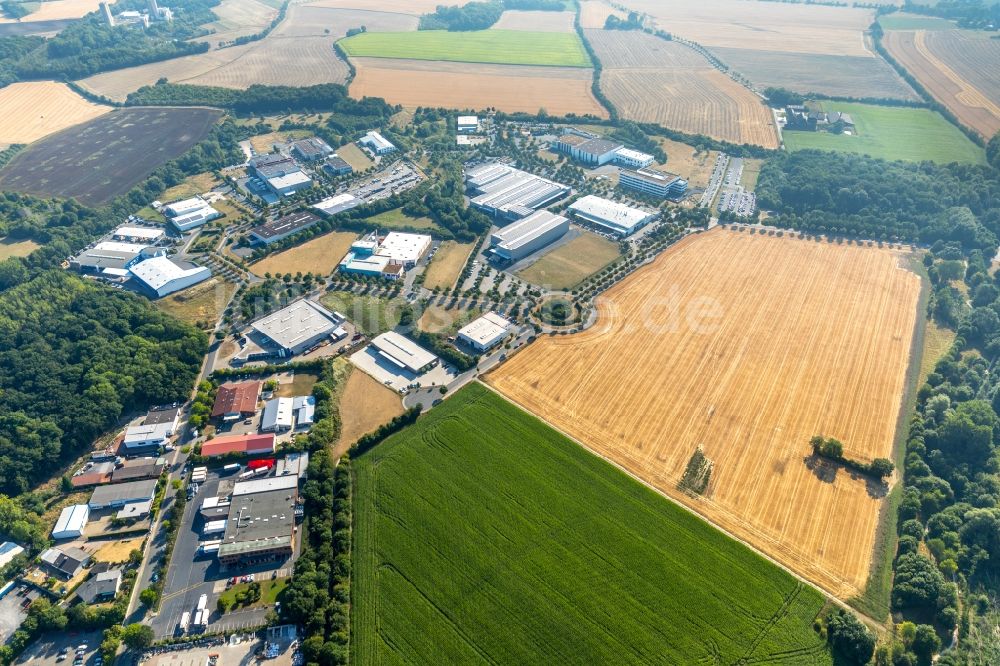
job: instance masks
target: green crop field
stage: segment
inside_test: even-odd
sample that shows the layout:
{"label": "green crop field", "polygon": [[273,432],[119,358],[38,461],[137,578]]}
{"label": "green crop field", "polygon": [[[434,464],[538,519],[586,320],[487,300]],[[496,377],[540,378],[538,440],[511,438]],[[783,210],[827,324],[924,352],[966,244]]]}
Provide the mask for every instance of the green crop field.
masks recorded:
{"label": "green crop field", "polygon": [[490,30],[464,32],[433,30],[405,32],[365,32],[344,39],[338,42],[349,56],[449,61],[479,63],[589,67],[591,63],[577,34],[572,33]]}
{"label": "green crop field", "polygon": [[897,13],[880,16],[878,22],[884,30],[942,30],[955,29],[957,25],[953,22],[942,18],[911,14]]}
{"label": "green crop field", "polygon": [[479,384],[469,385],[408,428],[355,458],[351,661],[355,663],[449,663],[584,664],[607,663],[745,663],[830,664],[830,652],[810,625],[825,603],[822,595],[511,404]]}
{"label": "green crop field", "polygon": [[823,110],[850,113],[856,125],[856,134],[851,136],[845,134],[837,135],[826,132],[786,131],[782,133],[786,148],[791,151],[811,148],[816,149],[866,154],[873,157],[891,160],[921,161],[926,160],[942,163],[958,162],[985,164],[985,152],[937,112],[923,108],[889,107],[856,103],[824,102]]}

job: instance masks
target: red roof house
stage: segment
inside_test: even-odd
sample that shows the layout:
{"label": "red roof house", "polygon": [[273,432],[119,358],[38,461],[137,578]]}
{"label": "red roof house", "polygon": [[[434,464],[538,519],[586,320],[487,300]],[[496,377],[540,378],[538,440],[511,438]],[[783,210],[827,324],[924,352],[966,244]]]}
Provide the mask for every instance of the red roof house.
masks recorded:
{"label": "red roof house", "polygon": [[273,433],[266,434],[230,435],[217,437],[203,443],[201,449],[201,455],[211,457],[223,455],[230,453],[238,453],[246,455],[257,455],[267,453],[273,453],[275,438]]}
{"label": "red roof house", "polygon": [[225,420],[235,420],[246,417],[253,416],[256,412],[258,399],[262,385],[260,381],[246,381],[237,383],[224,383],[218,389],[212,412],[212,417],[217,418],[221,417]]}

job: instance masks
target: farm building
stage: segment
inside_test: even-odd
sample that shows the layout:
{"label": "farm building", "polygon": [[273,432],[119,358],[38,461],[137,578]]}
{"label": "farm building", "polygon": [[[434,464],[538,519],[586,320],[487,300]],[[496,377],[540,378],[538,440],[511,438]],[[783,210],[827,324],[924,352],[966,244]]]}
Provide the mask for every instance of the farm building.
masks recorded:
{"label": "farm building", "polygon": [[688,183],[677,175],[651,169],[643,169],[635,170],[621,169],[619,177],[619,182],[621,186],[652,196],[663,199],[665,198],[674,199],[682,197],[687,191]]}
{"label": "farm building", "polygon": [[319,217],[308,211],[299,211],[255,227],[250,232],[254,243],[267,245],[281,240],[315,225],[320,221]]}
{"label": "farm building", "polygon": [[491,235],[491,252],[499,259],[510,262],[519,260],[559,239],[569,230],[569,219],[545,210],[539,210],[518,221],[503,228]]}
{"label": "farm building", "polygon": [[353,168],[347,161],[335,154],[325,160],[322,168],[327,174],[334,177],[349,174],[353,172]]}
{"label": "farm building", "polygon": [[112,482],[113,476],[115,469],[115,463],[113,460],[102,462],[90,462],[84,465],[82,469],[77,472],[70,478],[70,482],[73,488],[82,488],[104,484]]}
{"label": "farm building", "polygon": [[479,351],[486,351],[494,347],[507,337],[514,325],[502,316],[493,312],[487,312],[458,331],[457,337],[464,342]]}
{"label": "farm building", "polygon": [[16,543],[9,541],[5,541],[0,546],[0,569],[1,569],[8,564],[16,557],[24,552],[24,548]]}
{"label": "farm building", "polygon": [[212,418],[221,418],[225,421],[237,420],[254,415],[257,409],[257,403],[262,385],[260,381],[253,380],[235,383],[228,382],[219,386],[211,414]]}
{"label": "farm building", "polygon": [[294,159],[276,154],[269,154],[250,158],[248,165],[248,172],[256,178],[277,196],[286,196],[298,191],[312,186],[312,179],[304,173]]}
{"label": "farm building", "polygon": [[79,573],[82,568],[91,560],[91,556],[83,550],[72,547],[52,547],[41,553],[40,560],[43,568],[62,580],[69,580]]}
{"label": "farm building", "polygon": [[617,152],[625,147],[621,142],[601,138],[595,135],[577,130],[570,130],[552,142],[552,148],[557,152],[563,153],[575,160],[594,166],[600,166],[612,162],[616,157]]}
{"label": "farm building", "polygon": [[302,298],[282,309],[252,323],[252,329],[291,355],[299,354],[327,339],[339,340],[346,336],[346,331],[341,327],[345,320],[343,316],[329,311],[313,301]]}
{"label": "farm building", "polygon": [[120,451],[123,455],[130,456],[143,455],[156,452],[163,446],[167,445],[173,429],[172,423],[145,424],[127,427]]}
{"label": "farm building", "polygon": [[592,195],[588,195],[579,199],[569,206],[568,210],[579,219],[598,226],[608,231],[623,236],[627,236],[642,228],[656,217],[656,213],[648,212],[606,199]]}
{"label": "farm building", "polygon": [[[107,509],[127,509],[129,505],[148,504],[153,501],[157,483],[156,478],[119,484],[106,485],[95,489],[88,503],[88,507],[92,511]],[[145,511],[148,512],[148,505]]]}
{"label": "farm building", "polygon": [[115,598],[119,592],[122,579],[122,569],[114,569],[97,573],[78,588],[77,594],[84,603],[91,604],[109,601]]}
{"label": "farm building", "polygon": [[111,236],[113,240],[121,242],[154,244],[163,239],[165,233],[162,228],[141,227],[133,226],[122,226],[115,230]]}
{"label": "farm building", "polygon": [[378,355],[398,367],[417,375],[421,374],[438,365],[439,361],[438,357],[424,349],[412,341],[397,333],[390,331],[376,336],[371,342],[371,346],[377,351]]}
{"label": "farm building", "polygon": [[543,207],[568,194],[571,188],[514,168],[503,164],[495,163],[489,163],[469,169],[466,173],[467,192],[473,206],[501,222],[512,222],[529,215],[535,210]]}
{"label": "farm building", "polygon": [[160,254],[163,250],[151,246],[147,243],[137,243],[114,241],[102,241],[89,248],[82,251],[70,260],[71,267],[81,272],[120,276],[127,273],[127,269],[138,261]]}
{"label": "farm building", "polygon": [[172,226],[182,233],[193,229],[222,216],[221,212],[215,209],[199,196],[168,204],[162,208],[162,212]]}
{"label": "farm building", "polygon": [[167,434],[171,436],[176,434],[180,416],[181,406],[170,406],[156,407],[148,411],[143,421],[144,425],[153,425],[168,424]]}
{"label": "farm building", "polygon": [[470,116],[458,116],[456,120],[456,129],[459,134],[475,134],[479,129],[479,120],[477,116],[472,115]]}
{"label": "farm building", "polygon": [[353,195],[347,193],[343,193],[322,200],[311,207],[327,215],[332,215],[356,207],[364,202]]}
{"label": "farm building", "polygon": [[231,435],[217,437],[202,443],[201,455],[211,457],[234,453],[245,455],[257,455],[273,453],[274,449],[274,436],[271,432],[267,434]]}
{"label": "farm building", "polygon": [[209,268],[191,265],[185,268],[165,256],[161,255],[144,260],[132,265],[129,270],[133,277],[141,287],[155,297],[162,297],[206,280],[212,276]]}
{"label": "farm building", "polygon": [[85,504],[79,504],[65,507],[61,512],[52,531],[52,535],[53,539],[58,540],[77,538],[83,535],[83,530],[89,520],[89,507]]}
{"label": "farm building", "polygon": [[631,169],[640,169],[648,167],[654,163],[654,156],[634,150],[626,148],[620,148],[616,153],[613,161],[617,165]]}
{"label": "farm building", "polygon": [[386,139],[377,131],[372,130],[356,142],[361,146],[369,148],[375,155],[384,155],[392,152],[396,150],[396,146]]}
{"label": "farm building", "polygon": [[299,158],[308,161],[318,161],[333,154],[334,150],[322,139],[317,137],[311,137],[292,143],[292,154]]}

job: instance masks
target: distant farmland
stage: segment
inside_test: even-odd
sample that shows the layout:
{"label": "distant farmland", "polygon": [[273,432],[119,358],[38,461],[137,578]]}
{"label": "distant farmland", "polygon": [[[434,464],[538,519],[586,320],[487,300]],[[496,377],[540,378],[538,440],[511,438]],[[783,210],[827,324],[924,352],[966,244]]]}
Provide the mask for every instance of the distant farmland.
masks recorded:
{"label": "distant farmland", "polygon": [[491,30],[455,32],[441,30],[406,32],[365,32],[341,40],[340,45],[349,56],[521,65],[590,67],[589,59],[578,36],[569,32],[535,32],[519,30]]}
{"label": "distant farmland", "polygon": [[29,193],[34,195],[75,198],[87,205],[98,205],[126,192],[162,164],[180,155],[207,135],[220,113],[212,109],[190,108],[161,109],[153,108],[135,108],[116,111],[89,122],[52,135],[30,146],[18,154],[0,173],[0,189]]}
{"label": "distant farmland", "polygon": [[810,148],[865,154],[882,159],[916,161],[929,160],[941,163],[959,162],[985,164],[985,153],[954,125],[938,113],[929,109],[900,107],[884,107],[872,105],[835,102],[823,102],[824,109],[840,111],[850,114],[856,125],[855,135],[837,135],[826,132],[783,131],[783,139],[787,149],[792,151]]}
{"label": "distant farmland", "polygon": [[831,655],[811,625],[824,603],[822,596],[754,553],[581,448],[480,385],[472,384],[405,430],[355,458],[351,660],[355,663],[436,663],[587,664],[610,663],[748,663],[831,664]]}
{"label": "distant farmland", "polygon": [[50,81],[12,83],[0,90],[0,144],[29,143],[71,126],[91,120],[111,111],[111,107],[95,104],[83,98],[64,84]]}
{"label": "distant farmland", "polygon": [[892,98],[910,100],[918,99],[916,94],[888,63],[881,58],[868,56],[843,56],[821,55],[713,47],[712,52],[736,71],[749,78],[757,88],[780,87],[802,93],[816,92],[827,95],[847,97]]}

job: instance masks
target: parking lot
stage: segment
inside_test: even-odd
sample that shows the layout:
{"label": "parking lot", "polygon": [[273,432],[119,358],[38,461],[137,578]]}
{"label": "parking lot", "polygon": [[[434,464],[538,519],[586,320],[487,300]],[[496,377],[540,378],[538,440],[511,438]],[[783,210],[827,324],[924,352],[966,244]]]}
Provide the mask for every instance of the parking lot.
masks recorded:
{"label": "parking lot", "polygon": [[[20,664],[30,664],[34,666],[72,666],[76,657],[76,649],[81,646],[87,646],[81,656],[86,666],[95,666],[97,659],[97,653],[102,637],[102,631],[82,632],[66,631],[61,633],[49,632],[45,634],[38,640],[32,642],[15,663]],[[61,651],[68,648],[68,656],[60,661],[59,656]]]}
{"label": "parking lot", "polygon": [[0,601],[0,643],[6,643],[27,616],[27,605],[42,594],[33,588],[29,588],[22,592],[21,585],[14,585]]}
{"label": "parking lot", "polygon": [[351,187],[347,192],[367,203],[388,197],[416,187],[422,180],[420,174],[409,164],[401,162],[394,165],[391,170],[382,171],[371,178]]}

